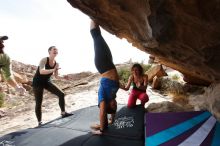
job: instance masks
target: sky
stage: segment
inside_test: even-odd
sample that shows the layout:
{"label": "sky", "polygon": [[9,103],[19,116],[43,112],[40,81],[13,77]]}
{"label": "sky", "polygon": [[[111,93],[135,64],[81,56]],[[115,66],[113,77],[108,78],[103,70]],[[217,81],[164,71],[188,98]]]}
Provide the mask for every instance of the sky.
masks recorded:
{"label": "sky", "polygon": [[[94,57],[93,42],[89,30],[90,21],[89,17],[77,9],[73,8],[66,0],[0,0],[0,36],[6,35],[10,38],[4,42],[5,46],[4,51],[14,60],[37,66],[42,58],[48,56],[48,48],[51,46],[56,46],[59,52],[56,59],[60,66],[61,67],[60,74],[76,73],[86,71],[97,72],[94,63]],[[135,62],[147,62],[149,55],[139,50],[134,47],[124,39],[120,39],[102,29],[102,34],[110,48],[112,53],[114,63],[117,64],[126,62],[130,59]]]}

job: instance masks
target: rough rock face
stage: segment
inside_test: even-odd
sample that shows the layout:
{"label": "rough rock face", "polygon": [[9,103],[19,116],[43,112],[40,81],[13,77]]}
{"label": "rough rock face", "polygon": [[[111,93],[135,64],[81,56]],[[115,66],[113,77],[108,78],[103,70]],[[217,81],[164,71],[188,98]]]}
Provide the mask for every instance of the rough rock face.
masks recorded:
{"label": "rough rock face", "polygon": [[[33,77],[35,72],[37,68],[36,66],[32,65],[27,65],[23,63],[16,61],[12,60],[12,64],[11,62],[12,67],[12,71],[11,71],[13,75],[13,77],[16,81],[17,83],[22,84],[23,87],[28,91],[29,91],[33,88],[31,86]],[[5,81],[4,83],[4,79],[1,73],[0,75],[0,93],[5,92],[5,90],[8,94],[12,88],[13,87],[9,86],[8,85]]]}
{"label": "rough rock face", "polygon": [[192,111],[192,109],[190,108],[181,106],[173,102],[165,101],[158,103],[152,103],[147,107],[147,111],[150,112],[162,112],[160,113],[165,112],[179,112],[188,111]]}
{"label": "rough rock face", "polygon": [[220,81],[219,83],[215,83],[210,85],[209,87],[205,88],[205,93],[200,95],[195,96],[191,95],[189,98],[189,103],[194,106],[195,110],[206,110],[210,111],[220,122]]}
{"label": "rough rock face", "polygon": [[145,74],[149,75],[148,76],[148,81],[151,82],[152,82],[153,79],[156,75],[159,79],[159,77],[167,76],[167,74],[163,68],[162,65],[155,65],[149,69]]}
{"label": "rough rock face", "polygon": [[104,29],[120,38],[125,38],[137,48],[158,58],[161,62],[161,63],[173,68],[183,73],[184,75],[189,76],[195,80],[201,80],[203,84],[208,84],[220,80],[220,10],[220,0],[214,0],[210,1],[204,0],[189,0],[191,1],[183,0],[67,0],[74,7],[79,9],[84,13],[99,23]]}
{"label": "rough rock face", "polygon": [[15,73],[16,72],[20,74],[25,74],[23,73],[28,74],[34,74],[36,72],[37,68],[36,66],[28,64],[26,64],[13,60],[12,61],[12,69]]}

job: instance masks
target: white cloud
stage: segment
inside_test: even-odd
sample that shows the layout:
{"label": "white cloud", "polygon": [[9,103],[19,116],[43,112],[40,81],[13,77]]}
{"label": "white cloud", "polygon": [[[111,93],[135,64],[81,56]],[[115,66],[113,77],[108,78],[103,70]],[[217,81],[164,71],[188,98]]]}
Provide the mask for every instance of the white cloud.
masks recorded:
{"label": "white cloud", "polygon": [[[47,49],[52,45],[58,46],[59,54],[57,58],[61,66],[61,73],[70,73],[90,70],[92,71],[96,71],[93,60],[94,55],[93,48],[93,43],[90,35],[89,28],[90,21],[88,17],[78,10],[73,8],[67,1],[56,0],[50,1],[52,0],[10,0],[10,4],[1,2],[0,8],[5,8],[9,7],[16,10],[8,12],[6,9],[4,13],[0,13],[0,22],[1,26],[0,31],[0,35],[8,34],[9,40],[5,41],[6,51],[11,57],[12,59],[31,64],[38,65],[39,60],[43,57],[47,56]],[[143,61],[148,59],[148,55],[134,48],[126,41],[118,38],[108,33],[102,33],[105,39],[111,49],[113,57],[114,63],[121,63],[129,60],[130,58],[135,61]],[[25,9],[24,3],[28,1],[27,9]],[[16,13],[17,11],[22,9],[22,12]],[[13,7],[17,5],[17,8]]]}

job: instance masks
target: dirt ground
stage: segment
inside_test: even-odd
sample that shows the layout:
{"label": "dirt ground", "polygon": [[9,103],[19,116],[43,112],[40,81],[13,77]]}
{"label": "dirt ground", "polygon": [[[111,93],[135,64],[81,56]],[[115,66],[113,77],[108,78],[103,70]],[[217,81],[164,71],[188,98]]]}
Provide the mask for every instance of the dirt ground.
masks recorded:
{"label": "dirt ground", "polygon": [[[8,102],[13,103],[13,102],[18,106],[0,108],[0,111],[6,115],[0,119],[0,126],[1,124],[0,132],[0,136],[16,131],[29,128],[33,128],[37,126],[37,120],[35,116],[35,110],[34,112],[35,104],[34,97],[29,95],[20,97],[19,98],[15,98],[16,95],[13,95]],[[86,107],[97,105],[97,95],[99,80],[100,79],[96,76],[86,82],[77,85],[72,87],[65,90],[66,95],[65,99],[66,103],[66,111],[71,112]],[[58,99],[53,95],[49,93],[45,93],[42,108],[42,119],[43,123],[45,123],[59,117],[60,115],[60,109],[58,103]],[[170,99],[163,96],[159,94],[154,92],[148,86],[148,93],[150,97],[150,101],[145,105],[147,106],[152,103],[170,100]],[[129,95],[129,91],[124,91],[119,89],[117,96],[117,102],[120,104],[127,104],[127,99]]]}

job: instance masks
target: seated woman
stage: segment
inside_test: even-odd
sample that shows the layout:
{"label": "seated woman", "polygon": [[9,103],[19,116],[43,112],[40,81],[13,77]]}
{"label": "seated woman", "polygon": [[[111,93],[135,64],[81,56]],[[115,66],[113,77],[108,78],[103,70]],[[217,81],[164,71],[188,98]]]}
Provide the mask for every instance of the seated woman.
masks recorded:
{"label": "seated woman", "polygon": [[120,88],[124,90],[128,91],[131,85],[133,86],[133,88],[131,92],[129,97],[127,106],[130,108],[135,107],[137,99],[139,99],[141,101],[141,105],[143,105],[144,106],[147,101],[148,103],[149,98],[147,94],[146,95],[146,91],[148,83],[148,76],[143,73],[143,69],[141,65],[139,64],[134,64],[131,69],[132,74],[130,76],[126,85],[127,86],[121,86]]}

